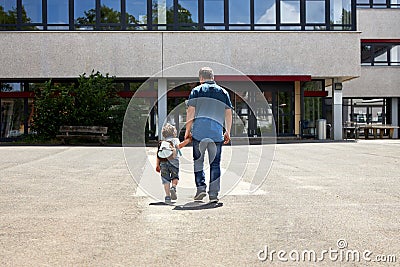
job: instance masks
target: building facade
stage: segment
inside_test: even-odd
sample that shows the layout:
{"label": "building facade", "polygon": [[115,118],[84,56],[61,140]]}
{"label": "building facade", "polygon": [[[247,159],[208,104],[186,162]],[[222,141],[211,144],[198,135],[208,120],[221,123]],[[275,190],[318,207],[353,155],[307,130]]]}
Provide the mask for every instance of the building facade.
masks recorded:
{"label": "building facade", "polygon": [[[398,24],[398,5],[389,0],[383,8],[375,9],[374,3],[361,0],[307,0],[86,0],[0,0],[0,48],[2,62],[0,66],[0,85],[1,123],[0,140],[9,140],[20,135],[29,133],[33,106],[33,87],[49,79],[58,82],[72,82],[82,73],[90,73],[93,69],[116,76],[116,82],[122,97],[131,97],[140,85],[150,77],[157,78],[158,104],[151,121],[163,121],[170,105],[177,105],[186,99],[197,75],[197,69],[183,69],[180,76],[169,74],[166,70],[180,64],[199,61],[215,62],[236,69],[251,79],[262,91],[272,110],[278,136],[294,136],[305,135],[305,127],[311,136],[315,135],[313,124],[319,119],[326,119],[331,126],[330,138],[339,140],[343,138],[343,123],[355,117],[355,103],[369,103],[381,101],[385,123],[397,123],[398,111],[398,64],[395,53],[400,34]],[[231,92],[236,112],[244,123],[244,129],[234,127],[234,136],[257,136],[257,122],[246,102],[246,96]],[[216,79],[222,82],[240,82],[228,72],[216,69]],[[383,51],[384,47],[387,52],[386,66],[382,66],[382,55],[368,54],[367,49]],[[151,123],[151,127],[157,129],[156,123]],[[161,97],[163,92],[167,92],[167,97]]]}

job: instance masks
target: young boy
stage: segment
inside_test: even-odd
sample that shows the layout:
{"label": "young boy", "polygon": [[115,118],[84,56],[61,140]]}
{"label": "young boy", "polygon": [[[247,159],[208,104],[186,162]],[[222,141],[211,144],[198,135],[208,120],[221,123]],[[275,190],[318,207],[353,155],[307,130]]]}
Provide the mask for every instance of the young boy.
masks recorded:
{"label": "young boy", "polygon": [[171,200],[176,200],[177,198],[176,187],[178,183],[179,179],[179,163],[180,149],[190,143],[191,139],[189,137],[182,142],[181,143],[177,137],[177,131],[175,127],[168,123],[162,128],[162,133],[163,141],[159,142],[157,154],[156,167],[156,171],[160,173],[166,196],[165,197],[165,203],[171,203]]}

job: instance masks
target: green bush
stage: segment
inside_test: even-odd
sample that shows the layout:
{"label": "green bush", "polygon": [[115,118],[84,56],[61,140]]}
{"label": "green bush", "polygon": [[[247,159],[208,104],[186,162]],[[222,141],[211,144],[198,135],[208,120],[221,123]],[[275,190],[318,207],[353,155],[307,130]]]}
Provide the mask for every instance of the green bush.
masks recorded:
{"label": "green bush", "polygon": [[120,98],[114,85],[114,77],[110,77],[107,73],[104,77],[100,72],[93,72],[87,77],[85,73],[79,76],[77,85],[73,84],[67,85],[55,84],[50,81],[46,82],[43,86],[36,89],[35,94],[34,107],[35,105],[34,119],[32,127],[37,133],[38,138],[43,139],[53,139],[58,133],[59,127],[63,125],[86,126],[105,126],[109,128],[108,132],[112,142],[120,142],[122,125],[125,112],[129,100]]}

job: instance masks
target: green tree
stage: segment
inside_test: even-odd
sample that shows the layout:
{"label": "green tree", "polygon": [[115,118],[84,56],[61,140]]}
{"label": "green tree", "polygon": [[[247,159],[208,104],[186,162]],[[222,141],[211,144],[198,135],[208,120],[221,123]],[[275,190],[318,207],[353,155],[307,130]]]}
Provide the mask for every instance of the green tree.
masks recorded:
{"label": "green tree", "polygon": [[[15,30],[17,29],[16,25],[18,21],[17,16],[18,13],[16,8],[12,8],[12,9],[6,12],[3,7],[4,6],[0,6],[0,24],[8,24],[13,25],[15,26],[11,26],[3,27],[0,29],[7,30]],[[26,24],[32,22],[31,18],[28,17],[25,9],[23,5],[22,8],[22,16],[21,21]],[[32,30],[37,29],[36,27],[32,26],[23,26],[22,29],[25,30]]]}
{"label": "green tree", "polygon": [[43,86],[39,86],[35,88],[34,111],[32,130],[36,132],[40,139],[50,139],[55,137],[61,125],[68,125],[73,118],[74,112],[74,106],[73,85],[67,85],[53,84],[51,80],[44,83]]}
{"label": "green tree", "polygon": [[[177,10],[178,8],[178,21],[175,23],[182,24],[195,24],[195,22],[193,21],[191,12],[178,3]],[[174,24],[174,7],[172,6],[166,9],[166,23],[172,25],[170,24]],[[158,5],[155,1],[152,7],[152,20],[153,24],[158,24]],[[196,26],[188,26],[190,27],[185,27],[185,29],[196,29]],[[168,25],[168,29],[172,29],[172,27]]]}
{"label": "green tree", "polygon": [[[100,9],[100,18],[101,16],[100,22],[103,23],[120,23],[121,21],[121,12],[116,11],[112,8],[102,5]],[[86,25],[92,25],[96,23],[96,11],[95,9],[91,9],[89,10],[84,12],[85,17],[79,17],[75,20],[77,24]],[[138,21],[134,16],[127,13],[126,16],[126,23],[129,24],[135,24],[139,23]],[[119,26],[112,26],[110,27],[106,26],[102,26],[103,29],[121,29],[121,27]]]}

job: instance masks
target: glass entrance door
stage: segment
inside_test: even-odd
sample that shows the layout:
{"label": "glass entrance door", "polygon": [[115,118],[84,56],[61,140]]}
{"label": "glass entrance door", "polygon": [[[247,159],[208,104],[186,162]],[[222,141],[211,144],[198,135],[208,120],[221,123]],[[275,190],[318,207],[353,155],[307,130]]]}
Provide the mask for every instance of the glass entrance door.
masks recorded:
{"label": "glass entrance door", "polygon": [[292,89],[285,89],[275,89],[264,91],[264,95],[269,104],[272,106],[273,115],[275,120],[275,124],[276,130],[278,136],[289,135],[294,135],[294,124],[293,126],[294,119],[294,97]]}
{"label": "glass entrance door", "polygon": [[293,96],[292,92],[288,91],[279,91],[274,93],[273,106],[274,114],[277,132],[278,135],[290,135],[294,134],[293,129]]}

